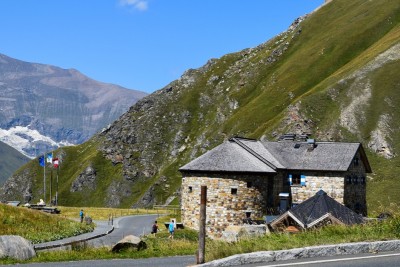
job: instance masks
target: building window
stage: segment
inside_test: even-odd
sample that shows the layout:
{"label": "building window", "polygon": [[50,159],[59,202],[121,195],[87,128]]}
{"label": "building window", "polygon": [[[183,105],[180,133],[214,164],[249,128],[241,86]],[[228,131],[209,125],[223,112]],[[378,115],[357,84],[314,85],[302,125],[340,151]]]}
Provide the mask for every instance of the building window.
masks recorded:
{"label": "building window", "polygon": [[359,164],[359,159],[360,158],[356,157],[354,159],[354,166],[358,166]]}
{"label": "building window", "polygon": [[364,184],[363,185],[366,183],[366,179],[363,175],[360,179],[360,184]]}
{"label": "building window", "polygon": [[293,174],[292,177],[292,185],[295,186],[300,186],[301,184],[301,178],[299,174]]}
{"label": "building window", "polygon": [[188,192],[191,193],[193,192],[193,190],[192,186],[189,186],[188,188]]}
{"label": "building window", "polygon": [[355,175],[353,175],[352,178],[352,183],[354,184],[358,184],[358,177]]}
{"label": "building window", "polygon": [[351,184],[352,182],[351,176],[349,175],[348,174],[345,178],[346,180],[346,184]]}
{"label": "building window", "polygon": [[290,186],[306,186],[306,177],[305,175],[295,174],[289,174],[288,177],[288,181]]}
{"label": "building window", "polygon": [[251,182],[247,182],[247,188],[249,188],[253,187],[253,183]]}
{"label": "building window", "polygon": [[237,195],[237,193],[238,189],[236,188],[231,188],[231,194],[233,195]]}

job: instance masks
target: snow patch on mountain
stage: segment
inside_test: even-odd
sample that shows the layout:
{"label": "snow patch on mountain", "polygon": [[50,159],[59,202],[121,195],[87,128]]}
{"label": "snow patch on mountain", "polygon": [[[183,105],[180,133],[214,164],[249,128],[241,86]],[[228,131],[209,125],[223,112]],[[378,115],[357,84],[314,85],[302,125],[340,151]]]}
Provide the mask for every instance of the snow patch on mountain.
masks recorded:
{"label": "snow patch on mountain", "polygon": [[7,130],[0,128],[0,141],[1,141],[7,144],[20,152],[30,158],[34,158],[38,156],[36,151],[41,150],[38,148],[48,147],[52,150],[62,146],[69,146],[74,145],[66,141],[56,142],[51,138],[41,134],[36,130],[30,129],[29,126],[16,126]]}

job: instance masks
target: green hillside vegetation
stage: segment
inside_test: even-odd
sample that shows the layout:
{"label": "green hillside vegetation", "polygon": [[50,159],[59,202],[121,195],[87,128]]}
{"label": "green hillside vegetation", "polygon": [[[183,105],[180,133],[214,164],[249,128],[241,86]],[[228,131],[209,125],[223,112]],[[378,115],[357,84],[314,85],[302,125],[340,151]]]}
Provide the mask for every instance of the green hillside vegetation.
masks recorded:
{"label": "green hillside vegetation", "polygon": [[[398,156],[400,149],[399,121],[394,119],[399,117],[399,95],[400,79],[398,74],[400,59],[400,2],[395,0],[368,1],[360,0],[334,0],[305,18],[295,22],[288,31],[257,47],[226,55],[218,59],[213,59],[199,69],[186,71],[180,79],[172,82],[164,88],[141,100],[108,128],[83,145],[72,148],[63,148],[65,155],[60,174],[62,185],[60,189],[60,204],[80,206],[148,206],[154,204],[164,204],[169,197],[175,197],[174,203],[178,203],[181,178],[178,168],[232,136],[238,135],[248,137],[274,140],[280,135],[287,132],[308,133],[314,138],[325,141],[361,141],[366,150],[374,173],[368,177],[367,198],[371,215],[378,212],[387,205],[400,202],[399,188],[394,186],[400,163]],[[86,187],[83,191],[71,192],[71,185],[89,164],[96,169],[96,188]],[[42,175],[37,162],[31,163],[14,176],[14,181],[23,181],[21,173],[30,167],[33,181],[32,191],[34,199],[41,197]],[[8,197],[21,198],[20,192],[25,190],[27,182],[21,182],[12,190],[8,190]]]}
{"label": "green hillside vegetation", "polygon": [[[54,157],[59,156],[62,160],[58,171],[49,164],[46,164],[46,169],[40,166],[37,159],[30,162],[23,168],[19,169],[17,174],[28,173],[32,176],[32,190],[37,193],[36,197],[32,202],[37,202],[40,198],[43,199],[43,192],[44,170],[46,173],[46,195],[45,202],[50,203],[50,184],[52,184],[52,199],[54,200],[56,189],[56,181],[58,173],[58,189],[61,193],[59,196],[59,204],[66,206],[74,206],[78,203],[82,206],[95,207],[104,206],[104,194],[96,194],[96,192],[104,192],[112,182],[121,179],[121,165],[113,165],[110,161],[106,160],[96,148],[96,143],[89,141],[82,145],[68,147],[64,147],[60,150],[54,151]],[[90,165],[96,170],[96,176],[101,182],[96,184],[98,191],[92,191],[87,189],[72,193],[70,189],[73,182],[78,175]],[[52,178],[52,183],[49,182]]]}
{"label": "green hillside vegetation", "polygon": [[21,166],[29,161],[29,158],[20,153],[16,150],[4,143],[0,141],[0,154],[2,155],[0,158],[0,185],[1,185]]}
{"label": "green hillside vegetation", "polygon": [[94,227],[93,225],[82,224],[78,222],[56,215],[48,214],[43,212],[22,207],[14,207],[0,203],[0,217],[2,218],[0,221],[0,235],[18,235],[30,240],[33,244],[55,240],[84,233],[86,232],[93,231]]}

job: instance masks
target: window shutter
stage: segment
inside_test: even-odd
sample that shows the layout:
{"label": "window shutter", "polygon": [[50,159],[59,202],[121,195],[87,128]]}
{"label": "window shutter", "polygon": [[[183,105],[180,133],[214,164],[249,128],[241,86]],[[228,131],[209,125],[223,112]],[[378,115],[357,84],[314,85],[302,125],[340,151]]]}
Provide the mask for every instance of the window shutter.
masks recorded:
{"label": "window shutter", "polygon": [[300,180],[301,184],[301,186],[306,186],[306,176],[305,175],[301,175],[300,179],[301,178]]}
{"label": "window shutter", "polygon": [[292,174],[289,174],[288,179],[290,187],[292,184]]}

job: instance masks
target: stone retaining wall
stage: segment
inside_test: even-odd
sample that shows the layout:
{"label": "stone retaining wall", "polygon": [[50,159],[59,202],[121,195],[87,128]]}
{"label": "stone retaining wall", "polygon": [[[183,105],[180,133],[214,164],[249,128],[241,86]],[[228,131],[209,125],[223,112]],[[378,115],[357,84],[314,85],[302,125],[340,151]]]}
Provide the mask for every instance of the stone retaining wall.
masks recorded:
{"label": "stone retaining wall", "polygon": [[235,255],[195,266],[207,267],[226,266],[232,266],[248,264],[272,262],[276,261],[293,260],[304,258],[323,257],[342,255],[351,255],[365,253],[372,253],[392,251],[400,251],[400,240],[395,240],[391,241],[364,242],[354,243],[348,243],[333,245],[317,246],[275,251],[264,251]]}

